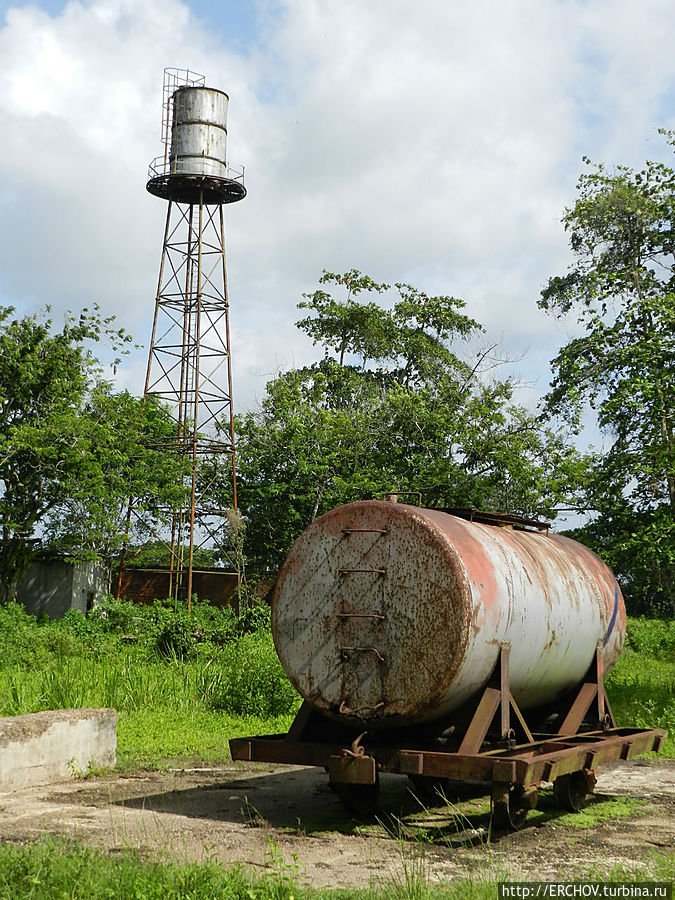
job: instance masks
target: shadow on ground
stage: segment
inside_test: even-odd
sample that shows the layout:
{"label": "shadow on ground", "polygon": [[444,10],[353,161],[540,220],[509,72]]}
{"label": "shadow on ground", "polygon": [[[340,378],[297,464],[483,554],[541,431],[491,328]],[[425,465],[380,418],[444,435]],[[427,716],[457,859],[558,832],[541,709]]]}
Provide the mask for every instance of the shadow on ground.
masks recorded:
{"label": "shadow on ground", "polygon": [[[322,770],[304,768],[247,775],[200,786],[116,800],[117,805],[196,818],[228,822],[252,828],[271,828],[296,834],[315,835],[330,832],[361,834],[384,831],[393,837],[447,846],[471,846],[503,838],[503,833],[491,833],[488,785],[454,783],[444,786],[440,795],[424,793],[402,776],[382,775],[379,810],[371,819],[356,819],[345,811]],[[525,827],[538,827],[564,814],[554,806],[550,792],[542,791],[538,809],[529,814]],[[603,795],[591,799],[592,804],[604,802]]]}

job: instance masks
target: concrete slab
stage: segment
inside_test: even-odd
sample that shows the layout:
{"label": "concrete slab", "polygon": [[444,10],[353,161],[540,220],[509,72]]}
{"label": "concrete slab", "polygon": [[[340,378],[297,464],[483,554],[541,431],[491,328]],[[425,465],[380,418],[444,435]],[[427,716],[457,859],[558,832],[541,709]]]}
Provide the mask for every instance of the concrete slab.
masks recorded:
{"label": "concrete slab", "polygon": [[0,792],[10,792],[31,785],[48,784],[68,780],[86,773],[90,764],[103,768],[112,768],[116,765],[117,715],[115,709],[78,709],[47,711],[13,717],[0,718]]}

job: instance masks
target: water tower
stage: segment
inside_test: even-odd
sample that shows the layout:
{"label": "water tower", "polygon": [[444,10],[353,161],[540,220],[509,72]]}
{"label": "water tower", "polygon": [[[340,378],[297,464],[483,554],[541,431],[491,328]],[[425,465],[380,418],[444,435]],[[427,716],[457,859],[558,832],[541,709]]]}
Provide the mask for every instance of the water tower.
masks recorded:
{"label": "water tower", "polygon": [[151,162],[146,190],[168,202],[144,393],[156,395],[168,404],[176,421],[175,452],[188,462],[187,502],[171,512],[171,535],[158,536],[170,550],[170,595],[176,598],[186,595],[189,606],[192,590],[194,553],[197,548],[215,543],[225,523],[226,510],[212,508],[205,487],[197,485],[200,461],[207,457],[227,460],[232,482],[232,509],[237,508],[230,340],[223,206],[245,198],[244,173],[230,168],[227,162],[227,115],[229,99],[227,93],[205,86],[205,78],[187,70],[165,69],[162,123],[163,155]]}

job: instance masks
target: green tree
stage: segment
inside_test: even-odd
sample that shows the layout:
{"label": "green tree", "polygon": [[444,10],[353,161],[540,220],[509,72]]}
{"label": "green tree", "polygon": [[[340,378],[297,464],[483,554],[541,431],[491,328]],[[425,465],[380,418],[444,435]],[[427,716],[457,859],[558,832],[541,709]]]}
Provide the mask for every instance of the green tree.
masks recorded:
{"label": "green tree", "polygon": [[[549,513],[575,478],[580,461],[559,436],[542,428],[534,416],[512,402],[515,386],[511,381],[480,377],[480,364],[469,365],[453,351],[454,342],[480,334],[481,326],[463,313],[464,301],[448,296],[429,296],[408,285],[396,284],[394,291],[353,270],[343,275],[324,272],[318,291],[305,295],[299,307],[311,313],[297,324],[324,350],[322,361],[284,373],[270,381],[260,410],[238,418],[239,499],[247,521],[247,552],[259,564],[276,565],[297,535],[314,517],[341,503],[393,490],[421,492],[425,504],[436,506],[474,506],[528,514]],[[389,309],[377,301],[394,293],[394,300]]]}
{"label": "green tree", "polygon": [[[50,510],[43,523],[43,543],[76,559],[97,559],[109,565],[120,550],[124,539],[129,538],[144,542],[156,534],[169,519],[171,507],[183,497],[184,489],[179,478],[180,461],[174,453],[166,452],[175,439],[175,422],[157,397],[150,396],[144,401],[126,391],[115,394],[106,382],[96,384],[88,394],[76,418],[76,440],[80,455],[76,478],[72,478],[65,496]],[[127,505],[130,497],[134,497],[134,514],[127,527]]]}
{"label": "green tree", "polygon": [[4,598],[14,599],[19,578],[37,551],[46,544],[57,544],[74,555],[101,558],[109,553],[122,527],[121,504],[131,490],[138,489],[143,496],[173,489],[175,478],[161,452],[152,449],[157,435],[165,435],[169,426],[166,414],[157,404],[144,405],[127,394],[114,395],[105,381],[91,347],[104,340],[118,350],[130,340],[123,330],[115,329],[112,319],[103,319],[97,311],[84,310],[77,319],[68,319],[58,332],[50,320],[34,316],[15,318],[13,308],[1,308],[0,313],[0,583]]}
{"label": "green tree", "polygon": [[675,171],[663,163],[649,162],[638,172],[621,165],[612,172],[585,159],[589,169],[579,180],[577,201],[562,217],[575,258],[567,274],[550,279],[542,294],[540,306],[556,315],[575,313],[584,333],[566,344],[552,363],[554,378],[546,403],[548,413],[562,417],[579,429],[584,409],[593,408],[609,447],[596,456],[583,505],[597,515],[579,534],[602,553],[620,576],[634,610],[655,609],[675,604],[675,436],[673,418],[675,407]]}

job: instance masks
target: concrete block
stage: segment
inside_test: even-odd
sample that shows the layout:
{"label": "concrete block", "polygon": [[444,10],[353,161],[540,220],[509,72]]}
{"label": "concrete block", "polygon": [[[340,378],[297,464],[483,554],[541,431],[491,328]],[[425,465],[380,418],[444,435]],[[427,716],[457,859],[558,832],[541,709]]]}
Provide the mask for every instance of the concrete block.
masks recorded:
{"label": "concrete block", "polygon": [[113,709],[72,709],[41,712],[11,717],[0,718],[0,792],[14,791],[30,785],[48,784],[71,779],[87,772],[90,763],[100,767],[113,768],[116,762],[117,726],[117,712]]}

